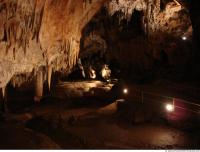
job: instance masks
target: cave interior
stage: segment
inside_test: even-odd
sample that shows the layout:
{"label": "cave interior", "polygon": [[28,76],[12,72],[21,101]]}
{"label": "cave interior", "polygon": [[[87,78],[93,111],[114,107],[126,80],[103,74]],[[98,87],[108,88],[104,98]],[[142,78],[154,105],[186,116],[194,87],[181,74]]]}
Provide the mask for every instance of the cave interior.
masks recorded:
{"label": "cave interior", "polygon": [[4,141],[0,141],[0,149],[190,149],[200,149],[200,101],[200,79],[200,6],[197,0],[0,0],[0,86],[1,90],[0,101],[0,133]]}

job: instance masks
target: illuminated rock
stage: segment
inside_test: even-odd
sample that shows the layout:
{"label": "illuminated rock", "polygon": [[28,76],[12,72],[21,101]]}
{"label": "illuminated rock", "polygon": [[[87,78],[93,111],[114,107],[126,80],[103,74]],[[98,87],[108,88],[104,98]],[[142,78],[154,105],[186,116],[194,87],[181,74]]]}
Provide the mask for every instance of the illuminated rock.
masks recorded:
{"label": "illuminated rock", "polygon": [[48,72],[47,70],[48,74],[47,72],[48,79],[48,83],[49,91],[51,87],[51,83],[52,69],[52,65],[48,65]]}

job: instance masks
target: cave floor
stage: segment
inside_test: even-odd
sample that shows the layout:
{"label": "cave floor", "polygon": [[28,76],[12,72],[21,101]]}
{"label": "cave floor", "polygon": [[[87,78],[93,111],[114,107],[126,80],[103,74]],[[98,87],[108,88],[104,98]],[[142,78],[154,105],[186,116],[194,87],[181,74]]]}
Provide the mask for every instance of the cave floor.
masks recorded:
{"label": "cave floor", "polygon": [[[180,129],[173,127],[167,123],[159,121],[147,122],[132,124],[133,122],[125,121],[119,116],[118,109],[116,102],[107,102],[105,99],[102,103],[103,98],[87,98],[88,102],[85,102],[86,99],[82,100],[84,98],[76,99],[71,98],[63,101],[63,98],[56,99],[55,97],[48,98],[44,101],[38,104],[17,113],[8,113],[0,124],[0,132],[1,136],[0,149],[192,149],[200,147],[200,143],[199,134],[192,132],[184,131]],[[101,88],[103,93],[107,92],[109,87],[104,84]],[[49,98],[51,102],[47,102]],[[59,93],[60,97],[62,93]]]}

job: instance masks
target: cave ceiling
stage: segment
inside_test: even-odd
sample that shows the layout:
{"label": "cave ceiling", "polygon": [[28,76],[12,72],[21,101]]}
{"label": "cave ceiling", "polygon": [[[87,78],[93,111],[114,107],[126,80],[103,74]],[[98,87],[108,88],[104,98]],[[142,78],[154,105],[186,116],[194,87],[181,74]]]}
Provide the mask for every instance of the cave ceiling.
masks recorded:
{"label": "cave ceiling", "polygon": [[[178,2],[173,0],[159,1],[152,1],[152,3],[141,0],[132,1],[128,0],[120,0],[117,2],[114,0],[106,4],[104,8],[99,11],[95,16],[83,30],[82,43],[80,54],[82,58],[90,58],[94,53],[102,55],[107,50],[106,54],[108,54],[108,60],[116,59],[117,61],[121,61],[123,66],[131,64],[150,68],[152,63],[148,60],[160,60],[162,49],[169,57],[169,64],[176,65],[178,61],[187,63],[186,62],[189,58],[191,53],[190,44],[192,37],[192,28],[189,13],[187,8]],[[182,58],[174,55],[180,53],[187,57]],[[182,41],[182,37],[187,37],[187,42]]]}
{"label": "cave ceiling", "polygon": [[[162,2],[158,0],[84,0],[10,0],[0,0],[0,86],[1,88],[5,87],[10,80],[14,83],[21,83],[31,78],[38,70],[41,66],[45,67],[46,72],[51,71],[62,71],[69,73],[71,69],[76,63],[80,49],[80,42],[82,31],[84,28],[92,18],[103,6],[107,8],[110,17],[118,11],[122,11],[121,19],[125,18],[129,21],[134,10],[141,11],[145,13],[148,26],[149,36],[152,32],[159,31],[171,31],[167,28],[163,28],[168,20],[165,21],[170,13],[178,13],[182,6],[182,4],[186,4],[184,0],[170,1],[166,0],[162,0],[167,9],[170,9],[164,13],[160,13],[161,9],[160,6]],[[22,75],[26,75],[24,79],[19,79],[16,75]],[[171,7],[176,2],[180,3],[180,6],[176,5],[172,10]],[[107,47],[104,40],[100,40],[100,43],[104,43],[104,49]],[[188,24],[184,27],[188,29]],[[167,3],[173,3],[168,6]]]}

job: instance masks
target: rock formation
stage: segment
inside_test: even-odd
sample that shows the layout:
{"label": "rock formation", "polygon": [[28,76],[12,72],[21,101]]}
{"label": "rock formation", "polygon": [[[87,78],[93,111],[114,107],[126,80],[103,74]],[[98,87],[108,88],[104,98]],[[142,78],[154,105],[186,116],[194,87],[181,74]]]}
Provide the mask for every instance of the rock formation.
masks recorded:
{"label": "rock formation", "polygon": [[[31,81],[41,67],[45,67],[42,73],[45,75],[43,83],[47,79],[50,88],[51,74],[54,71],[69,73],[71,69],[76,63],[79,53],[80,42],[81,36],[85,36],[82,31],[87,24],[98,11],[104,6],[107,10],[107,15],[111,17],[117,14],[119,23],[124,22],[125,18],[129,23],[134,12],[142,12],[141,16],[144,35],[148,40],[143,43],[139,38],[129,41],[130,43],[141,42],[142,45],[147,42],[148,48],[147,54],[151,56],[155,59],[159,53],[161,47],[171,58],[170,51],[165,48],[176,48],[176,50],[180,50],[179,44],[183,42],[175,44],[173,42],[174,39],[181,39],[182,36],[186,36],[190,39],[192,36],[192,30],[194,30],[194,38],[196,41],[197,48],[199,48],[198,40],[199,42],[199,8],[197,2],[199,0],[190,0],[189,3],[184,0],[0,0],[0,88],[4,88],[10,81],[14,86],[18,86],[27,81]],[[102,47],[101,50],[109,49],[108,38],[105,38],[109,33],[112,38],[112,34],[108,32],[103,35],[99,34],[101,32],[96,32],[95,34],[85,39],[89,42],[84,42],[84,47],[88,47],[90,42],[96,41]],[[145,52],[143,51],[142,55],[138,57],[139,61],[144,56]],[[174,59],[170,59],[170,64],[175,64]],[[118,45],[124,45],[114,40],[113,42],[118,43]],[[148,60],[148,62],[144,61],[146,65],[151,63]],[[132,55],[137,57],[137,51]],[[118,49],[122,51],[124,48],[123,46]],[[132,49],[135,50],[141,46],[136,46],[137,47]],[[134,59],[130,58],[131,62]],[[192,21],[190,23],[190,16]],[[143,48],[145,51],[147,48]],[[130,54],[127,55],[129,58]]]}
{"label": "rock formation", "polygon": [[[139,71],[143,71],[153,67],[154,62],[165,62],[170,65],[175,66],[180,66],[184,67],[188,63],[191,58],[192,50],[191,44],[192,40],[192,33],[193,29],[191,23],[188,8],[186,8],[177,1],[169,1],[151,0],[147,1],[139,0],[141,1],[121,0],[117,1],[113,0],[108,2],[105,6],[89,23],[85,28],[83,32],[83,43],[81,53],[84,57],[88,51],[88,55],[97,51],[105,52],[103,45],[106,46],[108,61],[114,59],[127,69],[132,68],[138,69]],[[164,54],[168,58],[167,61],[163,61]],[[182,37],[187,37],[186,41],[182,41]],[[95,39],[88,41],[93,36]]]}
{"label": "rock formation", "polygon": [[63,70],[68,73],[76,62],[79,51],[79,43],[82,29],[93,16],[101,7],[106,0],[91,1],[83,0],[85,1],[75,0],[5,0],[1,0],[0,3],[0,88],[5,87],[12,77],[12,83],[17,83],[15,77],[22,74],[30,73],[37,70],[40,66],[45,66],[47,71],[48,67],[52,65],[54,71]]}

